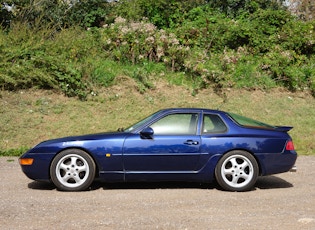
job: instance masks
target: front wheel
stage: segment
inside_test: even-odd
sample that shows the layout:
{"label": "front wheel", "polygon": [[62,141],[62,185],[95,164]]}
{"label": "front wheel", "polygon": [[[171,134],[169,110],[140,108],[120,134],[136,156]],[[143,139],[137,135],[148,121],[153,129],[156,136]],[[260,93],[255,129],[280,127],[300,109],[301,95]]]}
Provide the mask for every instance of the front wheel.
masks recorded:
{"label": "front wheel", "polygon": [[90,155],[83,151],[78,149],[68,149],[58,154],[53,160],[51,165],[50,170],[51,179],[54,184],[59,190],[68,191],[77,191],[86,190],[90,186],[94,179],[95,175],[95,164],[93,160]]}
{"label": "front wheel", "polygon": [[243,151],[231,151],[223,156],[219,161],[216,167],[215,172],[215,176],[218,183],[224,190],[233,191],[245,191],[249,190],[253,187],[256,182],[258,176],[259,170],[258,165],[256,160],[250,153]]}

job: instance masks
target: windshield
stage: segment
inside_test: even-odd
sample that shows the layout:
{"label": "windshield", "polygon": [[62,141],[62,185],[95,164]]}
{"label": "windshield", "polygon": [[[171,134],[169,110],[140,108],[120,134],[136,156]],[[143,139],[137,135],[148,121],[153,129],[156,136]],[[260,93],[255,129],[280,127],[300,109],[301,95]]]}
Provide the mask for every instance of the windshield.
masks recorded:
{"label": "windshield", "polygon": [[140,127],[148,121],[153,118],[158,114],[156,113],[153,114],[137,123],[136,123],[129,127],[124,130],[124,132],[130,132]]}
{"label": "windshield", "polygon": [[242,126],[253,128],[259,128],[270,129],[274,129],[277,127],[270,125],[266,124],[262,122],[251,119],[237,114],[232,113],[228,113],[229,116],[237,123]]}

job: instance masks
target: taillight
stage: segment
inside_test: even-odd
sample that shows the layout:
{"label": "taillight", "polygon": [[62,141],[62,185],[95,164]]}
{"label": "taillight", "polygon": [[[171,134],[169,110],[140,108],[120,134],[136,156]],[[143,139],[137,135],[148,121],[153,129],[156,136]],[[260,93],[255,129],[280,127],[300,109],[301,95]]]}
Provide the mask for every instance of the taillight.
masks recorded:
{"label": "taillight", "polygon": [[286,145],[286,150],[290,151],[293,150],[294,150],[294,145],[292,140],[291,140],[287,142]]}

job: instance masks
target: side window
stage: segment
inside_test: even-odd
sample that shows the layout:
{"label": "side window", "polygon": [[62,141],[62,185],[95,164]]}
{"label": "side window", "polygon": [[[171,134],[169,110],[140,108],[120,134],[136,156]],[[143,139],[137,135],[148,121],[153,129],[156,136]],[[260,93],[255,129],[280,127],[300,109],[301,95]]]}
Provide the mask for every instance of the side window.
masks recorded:
{"label": "side window", "polygon": [[154,134],[159,135],[192,135],[196,134],[198,121],[198,114],[172,114],[167,116],[166,116],[156,122],[150,126],[154,131]]}
{"label": "side window", "polygon": [[203,118],[203,126],[202,133],[222,133],[226,132],[227,128],[225,124],[222,120],[218,115],[209,114],[205,114]]}

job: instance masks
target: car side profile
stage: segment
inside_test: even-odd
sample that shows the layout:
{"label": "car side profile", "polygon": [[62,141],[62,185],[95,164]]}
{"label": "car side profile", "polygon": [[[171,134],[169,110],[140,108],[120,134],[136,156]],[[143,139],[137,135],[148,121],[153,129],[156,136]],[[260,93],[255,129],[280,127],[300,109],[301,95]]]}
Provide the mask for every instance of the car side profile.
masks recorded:
{"label": "car side profile", "polygon": [[222,189],[230,191],[246,191],[253,188],[258,176],[270,175],[289,171],[294,166],[297,156],[292,139],[288,133],[293,127],[281,126],[273,126],[235,114],[217,110],[193,108],[173,108],[160,110],[128,128],[113,132],[67,137],[45,141],[37,145],[21,156],[19,160],[22,170],[30,179],[40,181],[51,181],[59,190],[70,191],[86,190],[96,178],[106,182],[187,181],[194,182],[209,183],[216,180]]}

